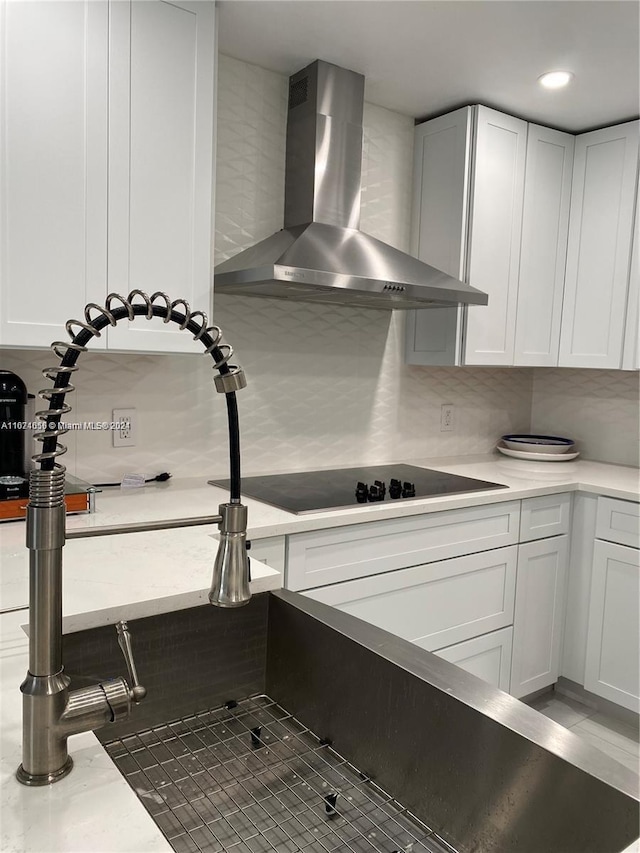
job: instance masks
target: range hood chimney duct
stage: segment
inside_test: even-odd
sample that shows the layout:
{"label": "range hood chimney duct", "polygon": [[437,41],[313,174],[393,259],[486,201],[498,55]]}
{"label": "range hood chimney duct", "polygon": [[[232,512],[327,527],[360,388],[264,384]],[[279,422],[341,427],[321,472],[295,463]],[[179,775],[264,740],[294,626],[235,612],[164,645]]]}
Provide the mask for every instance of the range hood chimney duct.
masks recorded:
{"label": "range hood chimney duct", "polygon": [[377,308],[403,309],[464,304],[487,304],[488,297],[480,291],[372,237],[359,230],[363,132],[364,76],[323,61],[318,60],[290,77],[286,148],[284,229],[217,266],[214,272],[215,292]]}
{"label": "range hood chimney duct", "polygon": [[364,86],[364,76],[326,63],[317,61],[290,78],[286,152],[284,229],[314,222],[354,229],[359,229],[362,159]]}

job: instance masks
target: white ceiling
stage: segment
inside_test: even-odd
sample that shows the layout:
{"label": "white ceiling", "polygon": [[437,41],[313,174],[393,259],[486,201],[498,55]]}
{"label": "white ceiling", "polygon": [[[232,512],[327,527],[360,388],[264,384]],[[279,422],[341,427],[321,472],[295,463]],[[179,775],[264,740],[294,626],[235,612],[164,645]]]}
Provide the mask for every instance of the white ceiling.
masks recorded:
{"label": "white ceiling", "polygon": [[[536,122],[575,132],[636,118],[639,111],[639,3],[635,0],[219,0],[219,48],[220,52],[289,76],[318,57],[366,75],[365,100],[417,118],[438,114],[460,105],[482,103]],[[574,81],[566,90],[546,91],[537,84],[538,75],[558,68],[574,72]]]}

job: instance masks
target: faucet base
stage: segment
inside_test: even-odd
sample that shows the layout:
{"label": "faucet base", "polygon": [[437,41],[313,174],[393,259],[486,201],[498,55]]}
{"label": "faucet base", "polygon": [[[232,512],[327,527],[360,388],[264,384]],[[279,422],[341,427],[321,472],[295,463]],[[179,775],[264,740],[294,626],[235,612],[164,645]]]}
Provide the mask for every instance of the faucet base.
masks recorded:
{"label": "faucet base", "polygon": [[51,784],[60,780],[70,773],[73,767],[73,759],[69,756],[63,767],[53,773],[41,774],[32,774],[25,771],[22,764],[18,768],[15,775],[18,782],[27,786],[41,786]]}

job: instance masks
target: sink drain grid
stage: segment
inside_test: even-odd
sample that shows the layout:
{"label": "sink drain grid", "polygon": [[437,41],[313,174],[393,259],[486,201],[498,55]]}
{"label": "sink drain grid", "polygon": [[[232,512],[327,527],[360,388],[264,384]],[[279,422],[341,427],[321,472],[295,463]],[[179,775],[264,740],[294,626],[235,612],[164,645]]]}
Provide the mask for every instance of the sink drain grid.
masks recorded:
{"label": "sink drain grid", "polygon": [[452,848],[384,791],[268,697],[257,696],[105,743],[105,748],[177,853],[298,853],[334,853],[455,853]]}

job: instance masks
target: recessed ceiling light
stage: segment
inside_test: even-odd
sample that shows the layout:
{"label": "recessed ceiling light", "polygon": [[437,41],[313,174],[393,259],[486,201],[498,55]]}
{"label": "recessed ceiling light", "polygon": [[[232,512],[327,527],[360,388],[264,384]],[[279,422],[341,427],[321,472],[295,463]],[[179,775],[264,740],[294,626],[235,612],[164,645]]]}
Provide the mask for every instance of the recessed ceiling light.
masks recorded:
{"label": "recessed ceiling light", "polygon": [[546,88],[553,89],[561,88],[567,85],[572,80],[574,75],[570,72],[566,71],[551,71],[540,76],[538,79],[541,85]]}

